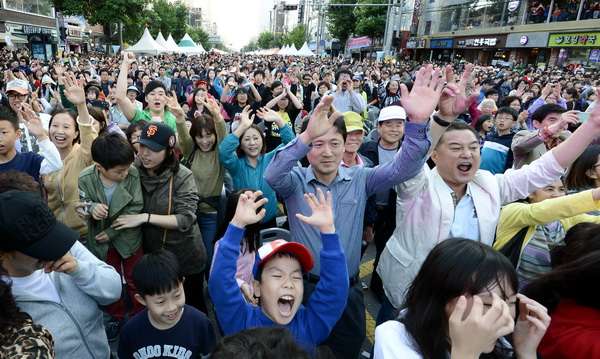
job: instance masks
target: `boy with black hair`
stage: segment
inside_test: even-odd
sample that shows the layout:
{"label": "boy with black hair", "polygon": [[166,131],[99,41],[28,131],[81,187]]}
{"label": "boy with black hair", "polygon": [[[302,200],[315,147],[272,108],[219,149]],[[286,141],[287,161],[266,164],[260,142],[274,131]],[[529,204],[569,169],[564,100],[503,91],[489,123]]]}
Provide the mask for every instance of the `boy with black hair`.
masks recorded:
{"label": "boy with black hair", "polygon": [[514,159],[511,147],[515,133],[511,131],[511,127],[517,124],[518,114],[515,109],[508,107],[500,107],[495,115],[494,122],[497,129],[497,133],[489,133],[485,140],[481,153],[481,169],[487,170],[493,174],[503,173],[508,169],[512,168]]}
{"label": "boy with black hair", "polygon": [[119,359],[165,357],[184,358],[208,358],[216,343],[215,331],[212,324],[205,314],[193,307],[185,304],[185,294],[183,288],[184,276],[175,256],[171,251],[162,250],[146,254],[139,260],[132,273],[134,283],[138,292],[135,296],[136,301],[147,307],[140,314],[129,320],[123,328],[118,348]]}
{"label": "boy with black hair", "polygon": [[25,121],[24,123],[29,132],[37,137],[40,151],[43,155],[33,152],[17,152],[15,148],[15,143],[21,136],[21,131],[19,127],[19,118],[10,108],[1,106],[0,109],[0,171],[13,170],[24,172],[30,175],[41,185],[40,176],[58,171],[62,169],[63,163],[57,148],[49,139],[44,130],[40,118],[28,108],[22,112]]}
{"label": "boy with black hair", "polygon": [[262,191],[248,192],[240,195],[235,215],[231,221],[214,259],[212,273],[209,279],[209,289],[219,321],[226,335],[232,334],[247,328],[259,326],[282,326],[289,329],[300,345],[311,351],[326,339],[345,308],[349,285],[344,253],[339,242],[339,237],[334,226],[330,192],[326,198],[320,188],[317,192],[318,197],[311,193],[303,195],[312,210],[312,217],[296,214],[298,219],[319,229],[323,245],[320,258],[321,262],[320,280],[314,292],[308,299],[306,307],[301,305],[304,294],[303,274],[311,270],[314,264],[310,251],[302,244],[279,239],[265,244],[257,250],[257,260],[254,266],[254,295],[259,298],[259,306],[255,307],[251,304],[246,302],[240,291],[235,278],[236,263],[240,250],[240,244],[246,226],[260,221],[265,216],[265,209],[256,212],[268,199],[258,199]]}
{"label": "boy with black hair", "polygon": [[[113,132],[101,135],[93,141],[91,149],[93,160],[97,163],[84,169],[79,176],[79,193],[81,201],[89,202],[87,211],[90,216],[88,220],[87,247],[96,257],[110,265],[120,274],[124,276],[133,306],[131,317],[144,308],[135,299],[136,290],[131,277],[131,273],[136,263],[142,255],[142,235],[140,226],[132,228],[117,230],[111,227],[114,220],[124,214],[139,214],[143,208],[143,199],[138,171],[132,164],[134,159],[134,149],[122,135]],[[125,304],[122,297],[118,301],[106,307],[107,312],[111,317],[106,329],[109,342],[118,338],[125,313]]]}

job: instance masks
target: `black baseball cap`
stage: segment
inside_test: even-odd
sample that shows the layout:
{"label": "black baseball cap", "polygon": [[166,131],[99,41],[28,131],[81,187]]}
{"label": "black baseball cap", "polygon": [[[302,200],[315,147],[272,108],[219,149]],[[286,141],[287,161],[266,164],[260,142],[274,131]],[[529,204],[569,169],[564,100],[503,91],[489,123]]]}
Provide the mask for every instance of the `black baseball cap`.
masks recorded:
{"label": "black baseball cap", "polygon": [[167,148],[174,148],[176,138],[173,129],[169,126],[161,122],[151,122],[143,128],[140,139],[133,143],[139,143],[144,145],[154,152],[159,152]]}
{"label": "black baseball cap", "polygon": [[0,251],[17,251],[43,261],[54,261],[63,257],[80,237],[77,232],[57,220],[54,214],[40,195],[30,192],[13,190],[0,194],[0,242]]}
{"label": "black baseball cap", "polygon": [[109,110],[110,106],[108,102],[104,100],[95,100],[97,101],[93,101],[90,103],[92,107],[101,108],[99,109],[105,110]]}

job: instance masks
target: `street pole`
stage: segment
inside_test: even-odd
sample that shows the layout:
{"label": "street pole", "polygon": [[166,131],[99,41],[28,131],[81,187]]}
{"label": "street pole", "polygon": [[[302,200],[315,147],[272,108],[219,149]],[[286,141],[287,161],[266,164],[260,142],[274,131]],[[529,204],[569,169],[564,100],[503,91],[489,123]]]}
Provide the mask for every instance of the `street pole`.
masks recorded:
{"label": "street pole", "polygon": [[394,23],[396,20],[394,6],[391,4],[396,4],[397,0],[388,0],[387,19],[386,24],[386,28],[384,36],[384,49],[383,47],[384,54],[384,58],[389,55],[390,52],[393,35]]}

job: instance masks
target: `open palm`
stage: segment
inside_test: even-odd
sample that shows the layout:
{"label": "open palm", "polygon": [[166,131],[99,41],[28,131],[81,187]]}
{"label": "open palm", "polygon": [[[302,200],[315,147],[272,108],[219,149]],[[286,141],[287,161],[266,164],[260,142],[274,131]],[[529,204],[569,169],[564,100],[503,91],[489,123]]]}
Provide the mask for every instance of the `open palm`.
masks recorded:
{"label": "open palm", "polygon": [[401,98],[402,106],[405,110],[411,122],[427,122],[437,105],[440,97],[444,88],[445,79],[439,76],[441,72],[439,68],[434,70],[432,65],[428,65],[427,68],[423,67],[417,73],[413,87],[410,93],[404,84],[401,84]]}
{"label": "open palm", "polygon": [[479,91],[475,91],[467,96],[467,87],[469,84],[469,79],[473,66],[472,64],[468,64],[465,69],[458,84],[456,84],[454,80],[452,67],[448,66],[446,69],[446,76],[447,86],[440,98],[438,116],[445,120],[451,121],[457,118],[462,113],[475,101],[479,94]]}

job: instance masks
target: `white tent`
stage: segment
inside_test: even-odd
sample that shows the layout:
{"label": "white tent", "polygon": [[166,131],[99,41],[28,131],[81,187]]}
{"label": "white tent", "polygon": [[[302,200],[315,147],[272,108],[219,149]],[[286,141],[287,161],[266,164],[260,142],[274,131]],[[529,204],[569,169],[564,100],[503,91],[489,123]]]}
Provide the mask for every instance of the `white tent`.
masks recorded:
{"label": "white tent", "polygon": [[290,47],[287,52],[287,55],[294,56],[298,55],[298,51],[295,46],[296,45],[292,43]]}
{"label": "white tent", "polygon": [[284,56],[287,55],[287,52],[289,48],[288,45],[284,45],[284,47],[276,54]]}
{"label": "white tent", "polygon": [[153,39],[146,27],[142,36],[140,40],[134,45],[126,49],[127,52],[132,52],[136,54],[151,55],[157,55],[168,51],[167,49],[160,45]]}
{"label": "white tent", "polygon": [[202,47],[198,47],[187,33],[186,33],[184,37],[181,40],[178,45],[179,49],[180,52],[188,54],[188,55],[193,54],[201,54],[205,52],[205,51]]}
{"label": "white tent", "polygon": [[180,53],[181,51],[174,40],[171,34],[170,33],[166,41],[168,47],[166,48],[173,52]]}
{"label": "white tent", "polygon": [[161,46],[168,50],[168,51],[166,52],[171,53],[174,51],[170,49],[167,42],[163,36],[161,31],[160,30],[155,41]]}
{"label": "white tent", "polygon": [[303,56],[314,57],[315,55],[309,48],[307,43],[305,42],[301,48],[302,49],[298,50],[298,54],[299,56]]}

